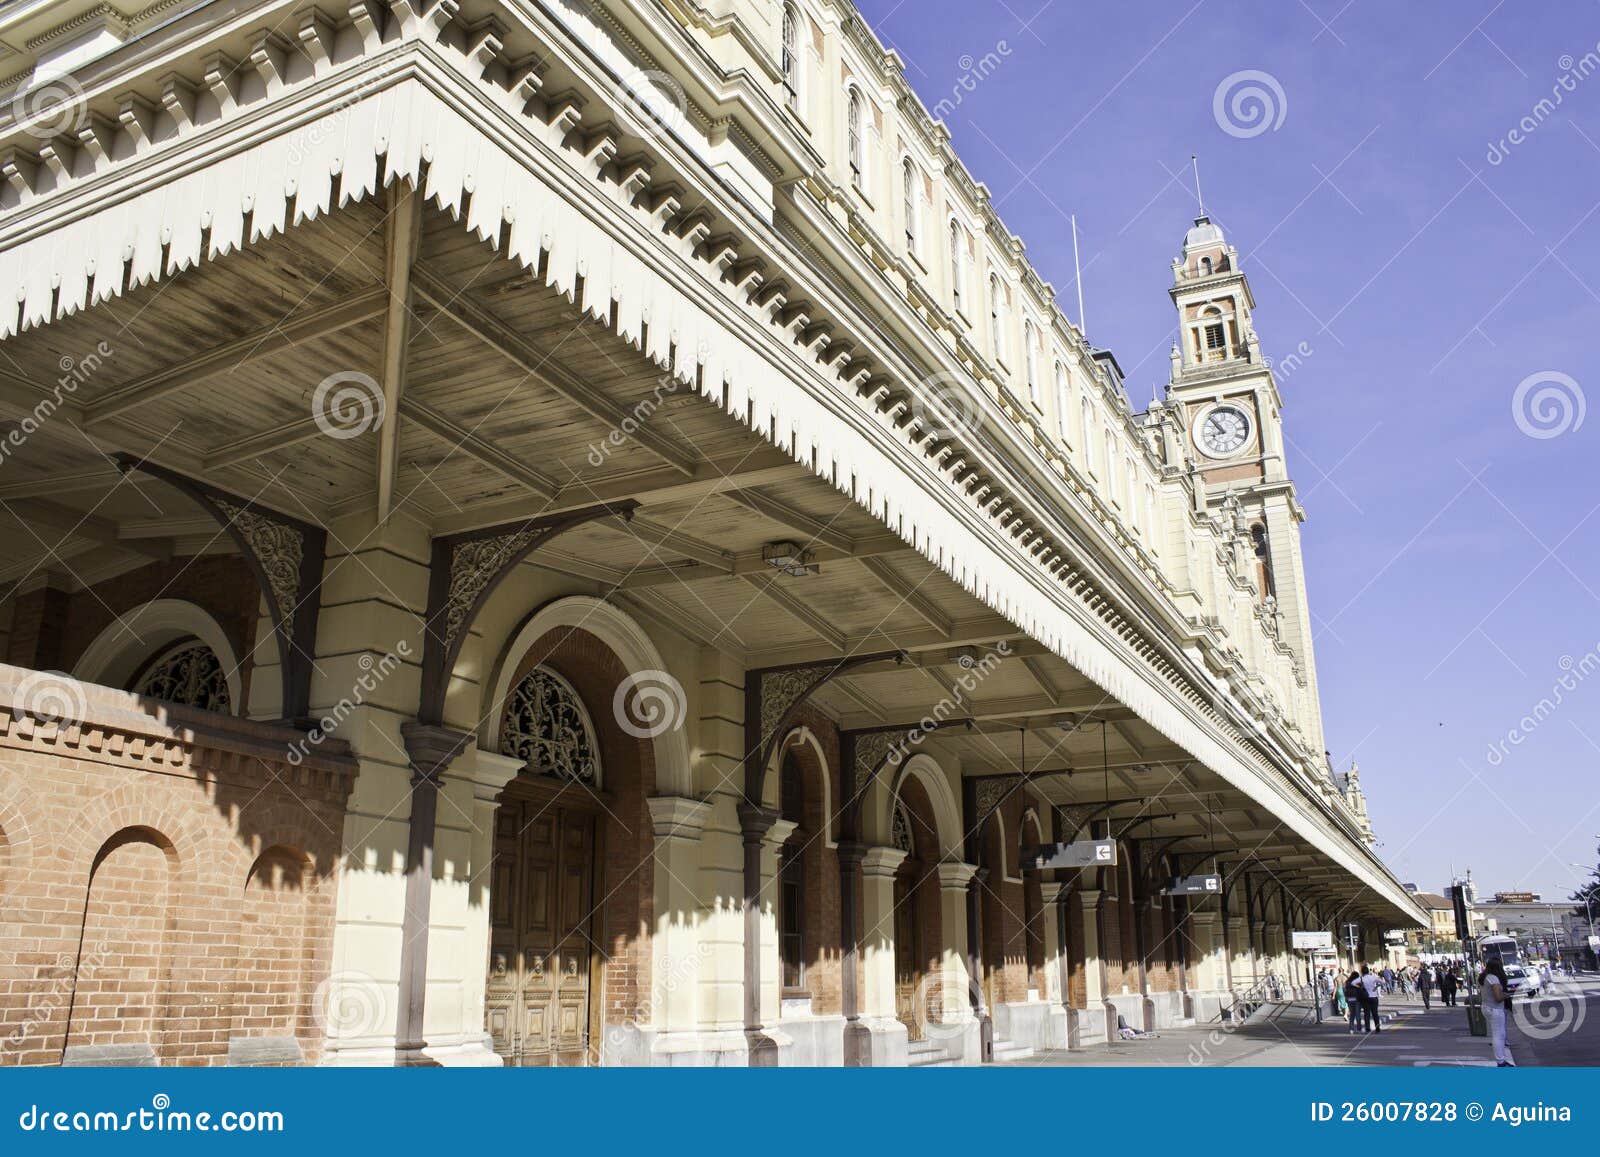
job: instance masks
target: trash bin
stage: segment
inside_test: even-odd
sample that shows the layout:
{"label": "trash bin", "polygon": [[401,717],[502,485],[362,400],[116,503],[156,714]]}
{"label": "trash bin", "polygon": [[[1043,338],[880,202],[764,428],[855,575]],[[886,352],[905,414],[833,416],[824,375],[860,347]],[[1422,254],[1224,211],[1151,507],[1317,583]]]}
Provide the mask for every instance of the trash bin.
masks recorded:
{"label": "trash bin", "polygon": [[1486,1018],[1482,1010],[1482,999],[1480,994],[1474,994],[1467,997],[1465,1003],[1470,1035],[1482,1037],[1488,1035]]}

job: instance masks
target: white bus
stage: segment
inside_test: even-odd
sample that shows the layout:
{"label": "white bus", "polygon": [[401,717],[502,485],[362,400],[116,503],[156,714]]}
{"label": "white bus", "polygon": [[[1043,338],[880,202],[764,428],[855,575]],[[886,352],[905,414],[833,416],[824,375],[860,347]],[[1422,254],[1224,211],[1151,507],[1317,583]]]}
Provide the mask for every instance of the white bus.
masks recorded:
{"label": "white bus", "polygon": [[1509,993],[1513,995],[1533,991],[1539,987],[1539,972],[1527,970],[1522,962],[1518,943],[1513,936],[1501,935],[1481,936],[1477,941],[1479,963],[1485,963],[1493,956],[1498,956],[1506,972]]}

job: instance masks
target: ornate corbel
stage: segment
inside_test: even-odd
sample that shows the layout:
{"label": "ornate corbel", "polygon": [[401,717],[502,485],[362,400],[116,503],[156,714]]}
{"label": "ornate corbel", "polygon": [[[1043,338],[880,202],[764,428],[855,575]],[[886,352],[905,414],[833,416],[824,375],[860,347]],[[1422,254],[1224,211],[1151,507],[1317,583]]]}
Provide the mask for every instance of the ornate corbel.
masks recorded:
{"label": "ornate corbel", "polygon": [[888,660],[903,662],[906,656],[903,651],[888,651],[804,664],[785,665],[753,670],[747,673],[745,688],[745,797],[750,804],[760,807],[765,774],[779,739],[787,733],[797,712],[814,693],[831,680],[858,667]]}
{"label": "ornate corbel", "polygon": [[115,461],[124,474],[135,469],[162,480],[186,494],[210,514],[233,541],[248,564],[267,605],[277,638],[282,682],[282,717],[296,725],[309,727],[310,686],[326,546],[325,529],[128,454],[116,454]]}
{"label": "ornate corbel", "polygon": [[634,499],[620,502],[600,504],[551,516],[540,516],[433,539],[426,621],[419,719],[426,723],[442,723],[447,681],[477,615],[506,576],[533,552],[562,533],[588,523],[613,516],[629,520],[639,504]]}

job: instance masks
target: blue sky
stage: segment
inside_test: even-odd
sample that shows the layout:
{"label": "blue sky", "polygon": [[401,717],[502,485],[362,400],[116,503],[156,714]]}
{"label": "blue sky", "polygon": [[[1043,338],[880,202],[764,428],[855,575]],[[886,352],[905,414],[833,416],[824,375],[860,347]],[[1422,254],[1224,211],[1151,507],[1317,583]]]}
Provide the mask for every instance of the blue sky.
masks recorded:
{"label": "blue sky", "polygon": [[[1594,858],[1600,819],[1600,412],[1600,278],[1600,3],[1588,0],[1538,6],[1480,0],[1395,4],[1377,0],[1211,0],[1124,4],[1031,0],[862,0],[862,15],[905,58],[907,77],[931,108],[988,52],[1002,61],[946,118],[956,149],[1075,317],[1069,213],[1079,218],[1089,339],[1116,352],[1140,407],[1165,380],[1175,318],[1165,290],[1194,202],[1186,164],[1198,153],[1207,208],[1239,250],[1257,301],[1256,324],[1268,357],[1304,356],[1283,381],[1291,465],[1309,516],[1304,533],[1325,725],[1338,767],[1358,757],[1383,855],[1403,878],[1435,891],[1470,864],[1481,891],[1528,888],[1564,898]],[[1228,97],[1245,85],[1268,94],[1267,122],[1230,114]]]}

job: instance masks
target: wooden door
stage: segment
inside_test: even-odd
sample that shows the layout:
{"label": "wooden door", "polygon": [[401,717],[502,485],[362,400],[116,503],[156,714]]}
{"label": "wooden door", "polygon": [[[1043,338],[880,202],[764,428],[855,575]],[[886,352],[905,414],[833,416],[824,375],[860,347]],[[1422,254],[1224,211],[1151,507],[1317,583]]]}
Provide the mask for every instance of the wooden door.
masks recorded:
{"label": "wooden door", "polygon": [[509,1064],[525,1066],[583,1065],[589,1056],[591,954],[589,928],[593,904],[594,818],[587,812],[536,801],[506,799],[498,809],[491,900],[491,940],[485,1017],[494,1048]]}
{"label": "wooden door", "polygon": [[923,1011],[921,1005],[920,943],[915,894],[903,878],[897,878],[894,887],[895,971],[897,1017],[906,1025],[910,1042],[923,1039]]}

